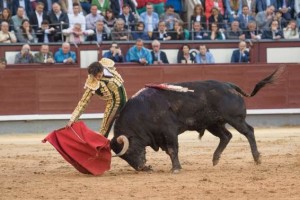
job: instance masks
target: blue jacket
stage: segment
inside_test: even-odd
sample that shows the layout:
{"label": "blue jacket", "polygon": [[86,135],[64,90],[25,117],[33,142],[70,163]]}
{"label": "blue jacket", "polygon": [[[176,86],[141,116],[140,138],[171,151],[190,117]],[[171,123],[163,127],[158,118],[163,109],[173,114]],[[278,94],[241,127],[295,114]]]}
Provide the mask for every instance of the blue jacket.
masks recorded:
{"label": "blue jacket", "polygon": [[146,59],[148,63],[146,64],[152,64],[153,62],[152,57],[150,51],[146,48],[144,47],[143,46],[141,50],[138,50],[136,46],[136,45],[132,47],[128,50],[128,51],[126,55],[126,61],[129,62],[136,62],[140,63],[139,59],[140,60],[142,58]]}
{"label": "blue jacket", "polygon": [[74,61],[75,63],[76,61],[76,53],[72,51],[70,51],[66,54],[63,53],[62,48],[60,48],[55,54],[54,58],[56,63],[64,63],[64,60],[69,58],[71,57]]}
{"label": "blue jacket", "polygon": [[200,54],[197,54],[195,59],[195,63],[201,64],[210,63],[215,63],[215,60],[213,56],[210,52],[206,52],[205,56],[206,60],[206,62],[204,63],[201,58]]}
{"label": "blue jacket", "polygon": [[[266,0],[257,0],[257,13],[263,11],[265,11],[267,7],[267,5]],[[273,5],[275,8],[276,11],[278,8],[277,4],[277,0],[270,0],[270,5]]]}

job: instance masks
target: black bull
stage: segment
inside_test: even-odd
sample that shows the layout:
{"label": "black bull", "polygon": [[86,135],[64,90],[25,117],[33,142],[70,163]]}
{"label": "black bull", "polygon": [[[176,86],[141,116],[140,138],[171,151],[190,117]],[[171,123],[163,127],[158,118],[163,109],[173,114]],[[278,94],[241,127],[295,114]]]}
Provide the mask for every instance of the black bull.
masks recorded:
{"label": "black bull", "polygon": [[173,172],[178,172],[181,168],[178,156],[178,135],[188,130],[194,130],[199,132],[200,139],[203,135],[205,130],[220,138],[220,142],[213,155],[213,165],[217,164],[222,153],[233,136],[225,126],[226,122],[246,137],[250,145],[254,160],[258,165],[260,162],[260,153],[258,152],[253,128],[245,121],[246,115],[246,109],[243,97],[252,97],[262,88],[266,85],[274,82],[284,69],[279,68],[266,78],[257,83],[251,94],[246,93],[236,85],[226,82],[221,82],[212,80],[180,83],[174,85],[185,87],[195,92],[181,92],[151,88],[145,88],[139,92],[128,101],[115,122],[114,135],[111,141],[111,147],[114,152],[123,159],[127,161],[137,171],[150,170],[152,166],[146,166],[146,152],[145,147],[150,145],[156,152],[160,148],[170,156],[172,163],[172,168]]}

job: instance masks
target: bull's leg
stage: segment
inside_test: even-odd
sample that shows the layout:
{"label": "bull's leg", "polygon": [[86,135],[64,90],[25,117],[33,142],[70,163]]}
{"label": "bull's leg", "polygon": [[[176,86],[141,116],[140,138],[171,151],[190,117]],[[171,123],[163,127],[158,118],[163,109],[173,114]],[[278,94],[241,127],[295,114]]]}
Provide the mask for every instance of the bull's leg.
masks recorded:
{"label": "bull's leg", "polygon": [[260,164],[261,162],[260,158],[260,154],[257,148],[256,140],[255,139],[254,130],[252,126],[248,125],[246,121],[244,120],[240,120],[242,121],[234,122],[230,123],[233,127],[246,137],[250,145],[251,150],[254,160],[257,164]]}
{"label": "bull's leg", "polygon": [[220,138],[220,140],[219,144],[214,153],[213,158],[213,166],[217,165],[219,161],[221,155],[224,150],[228,144],[232,137],[232,135],[226,128],[224,124],[223,125],[219,125],[217,124],[210,127],[206,129],[214,135]]}
{"label": "bull's leg", "polygon": [[167,144],[166,152],[170,157],[172,164],[172,169],[171,169],[173,173],[177,173],[182,169],[181,165],[179,161],[178,154],[178,141],[177,134],[173,135],[175,136],[168,137]]}

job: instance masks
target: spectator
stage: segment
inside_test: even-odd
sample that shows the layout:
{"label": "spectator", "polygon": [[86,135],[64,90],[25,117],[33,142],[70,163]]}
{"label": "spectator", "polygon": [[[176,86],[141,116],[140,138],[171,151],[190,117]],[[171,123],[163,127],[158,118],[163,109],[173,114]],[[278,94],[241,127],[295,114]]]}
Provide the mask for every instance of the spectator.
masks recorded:
{"label": "spectator", "polygon": [[204,13],[203,6],[200,4],[196,4],[194,8],[193,13],[190,18],[190,27],[192,28],[194,22],[200,22],[201,26],[202,28],[203,26],[203,29],[207,30],[207,26],[206,21],[207,21],[206,17]]}
{"label": "spectator", "polygon": [[119,40],[128,41],[126,40],[131,40],[131,36],[130,32],[126,29],[125,28],[125,23],[123,19],[119,18],[116,22],[113,29],[111,31],[111,36],[113,41]]}
{"label": "spectator", "polygon": [[262,39],[270,39],[277,40],[282,39],[284,38],[282,30],[279,29],[278,21],[274,20],[272,22],[269,30],[264,30],[262,34]]}
{"label": "spectator", "polygon": [[226,38],[224,32],[224,30],[223,29],[219,29],[217,23],[212,23],[211,25],[211,29],[208,33],[207,39],[212,40],[225,40]]}
{"label": "spectator", "polygon": [[166,8],[165,14],[164,12],[160,17],[160,21],[164,21],[166,24],[167,29],[170,30],[174,29],[174,23],[177,21],[183,22],[178,14],[174,12],[174,6],[172,5],[167,5]]}
{"label": "spectator", "polygon": [[8,9],[10,12],[10,14],[13,9],[13,2],[10,0],[6,1],[8,0],[5,1],[3,0],[1,1],[0,2],[0,11],[2,11],[2,12],[6,9]]}
{"label": "spectator", "polygon": [[295,0],[294,8],[296,21],[297,21],[297,27],[300,28],[300,1],[299,0]]}
{"label": "spectator", "polygon": [[110,30],[113,28],[117,19],[115,17],[111,9],[108,9],[105,14],[104,18],[104,22]]}
{"label": "spectator", "polygon": [[2,23],[4,21],[8,23],[9,25],[9,31],[10,31],[14,30],[13,26],[13,22],[11,18],[12,18],[11,13],[11,12],[8,8],[4,8],[2,11],[2,13],[0,13],[0,23]]}
{"label": "spectator", "polygon": [[250,21],[255,21],[255,18],[251,15],[250,14],[248,5],[244,5],[242,9],[242,13],[237,17],[237,22],[238,20],[240,29],[244,30],[247,29],[248,23]]}
{"label": "spectator", "polygon": [[181,14],[183,10],[182,0],[166,0],[166,7],[169,7],[167,6],[172,5],[174,11],[177,13]]}
{"label": "spectator", "polygon": [[44,20],[48,20],[49,22],[49,18],[46,12],[44,12],[44,3],[40,2],[38,2],[36,6],[35,12],[31,13],[29,16],[29,21],[32,26],[32,27],[35,32],[40,28],[41,28],[42,22]]}
{"label": "spectator", "polygon": [[223,17],[225,13],[224,10],[223,0],[205,0],[205,11],[206,19],[207,19],[213,14],[212,9],[216,8],[215,9],[219,12],[217,13],[220,13]]}
{"label": "spectator", "polygon": [[104,19],[105,18],[101,15],[97,13],[97,6],[95,5],[91,5],[90,14],[89,14],[85,17],[86,21],[86,28],[88,29],[95,30],[96,28],[96,22],[100,20],[103,21]]}
{"label": "spectator", "polygon": [[79,23],[80,25],[81,23],[81,28],[84,32],[86,29],[86,21],[85,17],[81,14],[79,14],[80,10],[80,4],[78,3],[73,3],[73,12],[70,14],[68,14],[69,22],[69,28],[71,28],[72,29],[74,25]]}
{"label": "spectator", "polygon": [[189,35],[189,31],[183,28],[183,26],[182,22],[178,21],[174,23],[174,29],[170,31],[171,33],[171,39],[174,40],[183,40],[187,39],[188,40],[190,36]]}
{"label": "spectator", "polygon": [[287,39],[299,39],[299,34],[298,30],[297,23],[295,20],[291,20],[287,26],[287,27],[283,29],[284,38]]}
{"label": "spectator", "polygon": [[256,22],[254,21],[250,21],[249,23],[248,21],[248,25],[247,29],[244,30],[242,37],[239,38],[242,40],[250,39],[253,40],[257,40],[261,39],[261,32],[256,28],[257,26],[256,27]]}
{"label": "spectator", "polygon": [[282,16],[285,20],[290,21],[294,16],[293,17],[294,11],[295,1],[293,0],[277,0],[277,4],[278,10],[279,11],[282,13]]}
{"label": "spectator", "polygon": [[124,20],[125,24],[125,28],[129,30],[134,31],[135,25],[135,17],[131,11],[130,10],[130,6],[128,4],[124,4],[122,8],[122,14],[117,18],[122,18]]}
{"label": "spectator", "polygon": [[177,59],[177,63],[188,64],[194,63],[195,62],[195,58],[193,54],[189,52],[190,50],[190,46],[188,44],[184,44],[180,49],[178,52]]}
{"label": "spectator", "polygon": [[50,13],[52,8],[52,4],[55,2],[58,2],[58,0],[38,0],[39,2],[43,2],[44,4],[44,12],[46,13]]}
{"label": "spectator", "polygon": [[6,68],[6,66],[7,62],[5,58],[0,58],[0,70],[2,70]]}
{"label": "spectator", "polygon": [[87,39],[87,41],[97,41],[97,43],[101,43],[101,42],[110,40],[110,36],[109,35],[104,28],[104,22],[100,20],[96,22],[96,28],[93,35],[89,35]]}
{"label": "spectator", "polygon": [[155,28],[156,30],[157,26],[158,28],[159,18],[158,14],[153,11],[153,5],[151,3],[147,3],[146,8],[146,12],[141,13],[140,16],[141,21],[143,21],[145,25],[145,33],[146,31],[151,39],[152,35],[152,34]]}
{"label": "spectator", "polygon": [[158,40],[154,40],[153,42],[152,40],[152,49],[151,53],[153,64],[169,64],[169,62],[167,56],[165,52],[160,50],[160,42]]}
{"label": "spectator", "polygon": [[150,40],[148,33],[147,34],[144,30],[145,26],[143,22],[141,21],[137,23],[135,31],[132,32],[132,39],[135,40],[139,39],[146,40]]}
{"label": "spectator", "polygon": [[267,30],[270,26],[271,22],[272,22],[275,9],[276,8],[272,5],[271,5],[267,7],[266,11],[262,11],[258,13],[257,12],[256,18],[257,26],[260,31]]}
{"label": "spectator", "polygon": [[103,57],[106,58],[108,58],[114,61],[114,62],[123,63],[124,61],[124,60],[121,49],[120,48],[116,42],[113,42],[111,45],[110,50],[108,52],[104,53]]}
{"label": "spectator", "polygon": [[114,0],[110,2],[110,8],[112,9],[114,16],[118,16],[122,14],[122,5],[128,4],[130,7],[132,12],[135,12],[136,9],[134,3],[130,0]]}
{"label": "spectator", "polygon": [[30,24],[28,19],[24,19],[22,22],[20,29],[18,30],[16,35],[18,42],[25,43],[33,43],[37,42],[37,39],[35,33]]}
{"label": "spectator", "polygon": [[206,45],[200,45],[199,48],[199,52],[196,56],[195,61],[195,63],[202,64],[211,64],[215,63],[215,61],[214,57],[212,53],[208,52]]}
{"label": "spectator", "polygon": [[14,28],[14,30],[16,33],[19,29],[23,20],[25,19],[29,19],[25,16],[24,9],[23,7],[19,7],[17,10],[17,14],[13,16],[12,15],[12,20]]}
{"label": "spectator", "polygon": [[227,13],[229,23],[230,23],[237,19],[238,17],[242,12],[242,0],[225,0],[226,8],[226,15]]}
{"label": "spectator", "polygon": [[190,35],[190,39],[193,40],[197,40],[210,39],[208,38],[208,34],[207,32],[202,30],[201,23],[196,21],[193,24],[193,28],[191,33]]}
{"label": "spectator", "polygon": [[226,34],[226,39],[233,40],[238,40],[240,36],[241,36],[243,32],[242,31],[239,27],[239,22],[237,21],[233,21],[230,26],[231,27],[227,29]]}
{"label": "spectator", "polygon": [[56,31],[52,26],[50,29],[49,22],[47,20],[43,20],[40,28],[37,29],[36,35],[38,39],[38,42],[41,43],[47,43],[54,42],[54,36],[56,32]]}
{"label": "spectator", "polygon": [[284,30],[282,29],[286,27],[288,23],[286,19],[282,17],[282,11],[279,11],[279,10],[275,12],[275,16],[272,18],[277,21],[278,21],[280,31],[281,30]]}
{"label": "spectator", "polygon": [[234,50],[232,54],[231,61],[231,63],[248,63],[249,61],[249,53],[246,49],[246,42],[244,41],[240,41],[239,44],[239,49]]}
{"label": "spectator", "polygon": [[12,0],[12,14],[15,15],[16,15],[19,9],[19,7],[22,7],[24,10],[24,15],[27,16],[33,11],[33,9],[31,5],[30,0]]}
{"label": "spectator", "polygon": [[219,29],[225,29],[226,25],[225,27],[225,24],[222,14],[221,15],[218,9],[214,7],[213,9],[212,7],[211,13],[212,13],[208,19],[210,27],[213,24],[211,23],[216,23]]}
{"label": "spectator", "polygon": [[55,62],[58,63],[72,64],[76,63],[76,56],[75,52],[71,51],[71,48],[69,43],[65,42],[62,44],[62,48],[59,49],[55,54],[54,59],[55,57]]}
{"label": "spectator", "polygon": [[55,29],[56,33],[54,37],[54,40],[57,42],[62,41],[62,36],[61,34],[63,29],[65,29],[69,28],[69,19],[67,13],[66,13],[61,10],[61,5],[60,7],[59,3],[55,2],[52,6],[52,9],[49,15],[50,23],[50,27],[52,27]]}
{"label": "spectator", "polygon": [[159,40],[171,40],[171,33],[167,32],[167,28],[164,21],[160,21],[157,29],[155,29],[152,35],[152,40],[156,39]]}
{"label": "spectator", "polygon": [[249,10],[249,15],[253,16],[255,19],[257,8],[256,10],[257,6],[257,0],[242,0],[242,2],[243,6],[247,6]]}
{"label": "spectator", "polygon": [[85,13],[85,15],[89,14],[90,13],[91,5],[91,0],[80,0],[80,2],[82,9]]}
{"label": "spectator", "polygon": [[83,30],[80,23],[75,23],[72,27],[68,29],[65,29],[64,28],[63,33],[66,37],[66,42],[70,43],[74,43],[77,44],[85,42],[86,38],[86,36],[93,35],[94,33],[94,31],[92,30]]}
{"label": "spectator", "polygon": [[0,43],[16,43],[17,41],[16,37],[14,33],[15,32],[9,32],[9,24],[5,21],[4,20],[1,24],[0,39]]}
{"label": "spectator", "polygon": [[37,63],[52,63],[56,62],[54,60],[53,53],[49,51],[49,46],[44,44],[45,45],[41,45],[40,51],[34,55],[34,62]]}
{"label": "spectator", "polygon": [[274,11],[277,7],[277,0],[257,0],[257,11],[258,13],[264,11],[266,11],[268,7],[272,5],[275,8]]}
{"label": "spectator", "polygon": [[30,50],[30,48],[29,44],[24,44],[22,47],[21,51],[17,54],[16,53],[15,60],[15,64],[19,64],[32,63],[34,62],[34,58]]}
{"label": "spectator", "polygon": [[[149,0],[147,1],[153,4],[154,13],[155,11],[158,15],[159,16],[165,12],[165,4],[166,0]],[[145,1],[146,3],[148,2],[146,1]],[[145,9],[144,10],[145,12]]]}
{"label": "spectator", "polygon": [[78,4],[79,9],[78,13],[83,14],[82,12],[82,8],[80,2],[80,0],[59,0],[59,5],[60,3],[62,12],[69,14],[73,14],[74,9],[73,8],[74,2],[77,6]]}
{"label": "spectator", "polygon": [[98,11],[103,15],[105,15],[106,12],[109,8],[110,10],[110,0],[92,0],[91,4],[96,6]]}
{"label": "spectator", "polygon": [[126,56],[126,61],[129,62],[135,62],[139,63],[143,65],[147,65],[152,64],[152,58],[151,54],[149,50],[143,46],[143,40],[139,39],[136,41],[136,45],[130,48],[127,53]]}

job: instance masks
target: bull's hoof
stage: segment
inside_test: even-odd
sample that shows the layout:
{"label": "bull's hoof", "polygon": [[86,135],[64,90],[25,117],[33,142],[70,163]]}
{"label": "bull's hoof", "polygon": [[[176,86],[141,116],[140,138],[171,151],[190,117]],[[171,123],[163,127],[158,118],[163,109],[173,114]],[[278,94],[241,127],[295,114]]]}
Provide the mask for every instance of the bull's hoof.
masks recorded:
{"label": "bull's hoof", "polygon": [[153,171],[152,167],[150,164],[149,166],[145,166],[141,167],[138,171],[149,172]]}
{"label": "bull's hoof", "polygon": [[213,166],[215,166],[219,163],[219,159],[215,159],[217,160],[213,160]]}
{"label": "bull's hoof", "polygon": [[171,170],[173,174],[179,174],[181,170],[179,169],[173,169]]}

